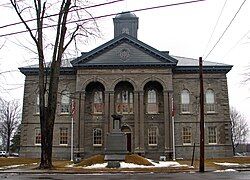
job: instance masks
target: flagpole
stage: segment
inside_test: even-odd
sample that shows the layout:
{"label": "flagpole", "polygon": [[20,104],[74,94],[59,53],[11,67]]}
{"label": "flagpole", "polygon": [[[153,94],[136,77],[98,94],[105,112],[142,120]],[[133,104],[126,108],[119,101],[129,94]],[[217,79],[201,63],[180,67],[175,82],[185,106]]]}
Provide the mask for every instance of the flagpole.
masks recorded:
{"label": "flagpole", "polygon": [[73,118],[74,114],[75,108],[74,110],[75,106],[74,108],[74,100],[72,100],[71,115],[71,163],[73,160],[73,139],[74,129],[73,125],[74,117]]}
{"label": "flagpole", "polygon": [[175,134],[174,127],[174,112],[175,114],[174,109],[174,102],[172,97],[172,137],[173,151],[173,160],[175,161],[176,160],[175,149],[175,139],[174,132]]}

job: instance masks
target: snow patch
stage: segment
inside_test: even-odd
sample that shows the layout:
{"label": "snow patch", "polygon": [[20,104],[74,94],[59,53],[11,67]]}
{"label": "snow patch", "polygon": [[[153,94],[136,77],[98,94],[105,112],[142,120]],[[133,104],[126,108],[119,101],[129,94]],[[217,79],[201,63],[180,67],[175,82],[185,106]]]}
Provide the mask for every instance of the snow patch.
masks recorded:
{"label": "snow patch", "polygon": [[[186,167],[189,165],[181,165],[177,162],[173,161],[159,161],[158,163],[151,161],[153,160],[148,159],[148,161],[149,161],[154,165],[149,166],[141,165],[130,163],[120,162],[120,168],[152,168],[159,167],[157,168],[164,167]],[[85,167],[81,167],[84,168],[88,169],[101,168],[105,168],[107,165],[107,163],[103,163],[101,164],[94,164],[90,166]]]}
{"label": "snow patch", "polygon": [[20,165],[16,165],[6,166],[0,167],[0,170],[8,169],[13,168],[19,167],[27,165],[28,164],[18,164]]}
{"label": "snow patch", "polygon": [[226,166],[230,167],[234,166],[238,166],[241,164],[237,163],[228,163],[226,162],[222,163],[218,163],[214,162],[214,164],[222,166]]}
{"label": "snow patch", "polygon": [[217,170],[213,172],[238,172],[236,170],[232,169],[226,169],[224,170]]}

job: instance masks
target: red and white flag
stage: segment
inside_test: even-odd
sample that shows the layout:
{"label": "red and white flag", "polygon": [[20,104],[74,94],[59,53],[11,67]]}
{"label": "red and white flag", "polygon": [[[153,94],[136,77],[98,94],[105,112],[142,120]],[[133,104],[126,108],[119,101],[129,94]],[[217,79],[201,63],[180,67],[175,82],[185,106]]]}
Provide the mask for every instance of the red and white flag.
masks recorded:
{"label": "red and white flag", "polygon": [[75,100],[72,100],[71,107],[71,112],[73,119],[75,119],[76,109],[75,105],[76,107],[75,102]]}

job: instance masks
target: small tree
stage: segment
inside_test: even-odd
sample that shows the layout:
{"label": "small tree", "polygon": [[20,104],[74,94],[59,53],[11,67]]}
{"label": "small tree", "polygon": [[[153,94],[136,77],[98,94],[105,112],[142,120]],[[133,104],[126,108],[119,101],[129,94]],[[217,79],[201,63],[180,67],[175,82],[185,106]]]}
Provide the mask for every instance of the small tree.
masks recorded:
{"label": "small tree", "polygon": [[12,137],[10,148],[11,152],[18,152],[19,154],[20,146],[20,125],[19,125],[14,134],[13,139]]}
{"label": "small tree", "polygon": [[235,108],[231,107],[230,110],[231,128],[231,135],[233,151],[233,152],[235,156],[235,148],[240,144],[242,144],[246,142],[247,135],[249,130],[248,127],[245,117],[238,111]]}
{"label": "small tree", "polygon": [[2,99],[0,99],[0,133],[4,143],[5,143],[7,153],[9,153],[10,149],[10,143],[14,133],[20,123],[20,105],[18,101],[14,100],[10,101],[6,101]]}

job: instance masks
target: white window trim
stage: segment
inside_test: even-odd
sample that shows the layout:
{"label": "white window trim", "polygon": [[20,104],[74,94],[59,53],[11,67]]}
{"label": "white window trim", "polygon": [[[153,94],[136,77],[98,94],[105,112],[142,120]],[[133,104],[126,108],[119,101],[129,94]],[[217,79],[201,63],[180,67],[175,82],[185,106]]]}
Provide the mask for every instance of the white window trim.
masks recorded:
{"label": "white window trim", "polygon": [[[92,132],[93,146],[96,147],[101,147],[102,145],[103,138],[102,135],[102,129],[100,128],[94,128]],[[101,144],[95,144],[95,140],[94,131],[97,129],[101,131]]]}
{"label": "white window trim", "polygon": [[183,143],[184,146],[188,146],[192,145],[192,143]]}
{"label": "white window trim", "polygon": [[[159,132],[157,131],[159,131],[157,126],[152,126],[155,127],[156,127],[156,143],[149,143],[149,135],[150,127],[148,130],[148,146],[149,146],[153,147],[154,145],[154,147],[157,146],[158,146],[158,136]],[[152,127],[151,126],[151,128],[152,128]]]}
{"label": "white window trim", "polygon": [[[37,135],[36,132],[39,128],[35,128],[35,144],[34,142],[35,146],[41,146],[41,143],[36,143],[36,139]],[[40,130],[40,135],[41,133],[41,128]]]}
{"label": "white window trim", "polygon": [[60,141],[59,144],[61,146],[68,146],[68,144],[60,144]]}
{"label": "white window trim", "polygon": [[[218,138],[217,135],[219,134],[217,133],[217,127],[215,126],[214,128],[215,128],[215,139],[216,139],[216,143],[209,143],[209,134],[208,134],[208,143],[209,145],[217,145],[218,144]],[[208,133],[210,133],[208,132]]]}

